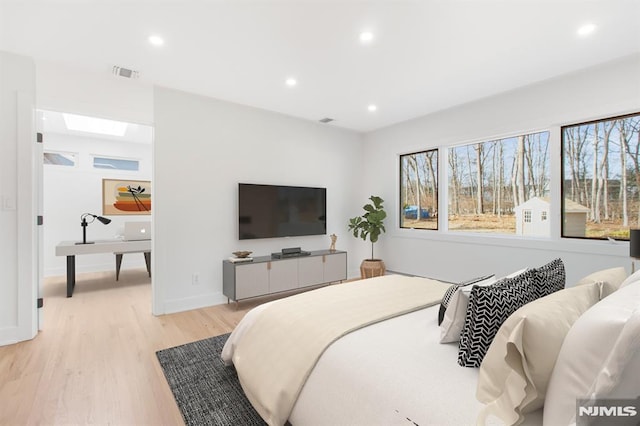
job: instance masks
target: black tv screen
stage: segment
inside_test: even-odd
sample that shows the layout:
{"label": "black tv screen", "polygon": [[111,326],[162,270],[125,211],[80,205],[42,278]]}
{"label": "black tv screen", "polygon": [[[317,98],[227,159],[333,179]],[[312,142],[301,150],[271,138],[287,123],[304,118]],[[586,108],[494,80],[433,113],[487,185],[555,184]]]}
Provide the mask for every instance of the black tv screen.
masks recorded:
{"label": "black tv screen", "polygon": [[326,234],[326,188],[248,184],[240,183],[238,192],[239,200],[239,240],[266,238],[319,235]]}

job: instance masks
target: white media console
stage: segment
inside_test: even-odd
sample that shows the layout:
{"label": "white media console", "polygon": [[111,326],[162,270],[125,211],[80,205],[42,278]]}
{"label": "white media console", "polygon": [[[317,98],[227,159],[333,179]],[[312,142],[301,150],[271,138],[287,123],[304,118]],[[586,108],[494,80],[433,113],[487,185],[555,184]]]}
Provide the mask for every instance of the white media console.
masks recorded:
{"label": "white media console", "polygon": [[342,251],[319,250],[321,251],[311,251],[308,255],[302,256],[278,258],[267,256],[254,257],[252,261],[246,262],[232,262],[228,260],[223,261],[223,294],[230,300],[236,301],[261,296],[341,281],[347,280],[347,253]]}

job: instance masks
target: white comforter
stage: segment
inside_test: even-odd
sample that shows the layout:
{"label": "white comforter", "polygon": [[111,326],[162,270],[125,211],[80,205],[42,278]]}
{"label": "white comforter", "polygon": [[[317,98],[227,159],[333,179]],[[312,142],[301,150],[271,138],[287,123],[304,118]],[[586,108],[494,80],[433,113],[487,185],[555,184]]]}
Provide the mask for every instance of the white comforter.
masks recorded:
{"label": "white comforter", "polygon": [[325,349],[342,336],[360,328],[402,314],[438,304],[449,286],[441,282],[423,278],[400,276],[385,276],[320,289],[276,301],[259,311],[259,318],[253,318],[251,326],[242,329],[241,333],[233,332],[226,346],[232,348],[231,353],[224,351],[223,356],[229,355],[238,372],[238,377],[247,397],[262,417],[271,425],[283,425],[289,417],[308,376]]}
{"label": "white comforter", "polygon": [[294,426],[331,425],[474,425],[477,413],[481,405],[475,398],[478,369],[460,367],[457,363],[457,344],[439,344],[440,334],[436,319],[439,307],[434,306],[366,327],[341,338],[326,350],[309,377],[290,416],[290,421]]}

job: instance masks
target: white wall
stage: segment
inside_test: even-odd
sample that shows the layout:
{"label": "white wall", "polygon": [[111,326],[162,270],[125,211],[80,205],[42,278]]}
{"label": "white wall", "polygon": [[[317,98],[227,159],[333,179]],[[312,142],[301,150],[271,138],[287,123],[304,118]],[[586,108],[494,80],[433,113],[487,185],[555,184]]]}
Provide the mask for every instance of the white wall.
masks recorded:
{"label": "white wall", "polygon": [[32,338],[37,333],[37,316],[34,307],[37,296],[37,266],[38,262],[37,245],[37,237],[34,225],[37,213],[37,204],[33,160],[36,149],[34,125],[35,91],[35,68],[32,60],[22,56],[0,52],[0,318],[0,345],[11,343]]}
{"label": "white wall", "polygon": [[[327,187],[328,234],[335,233],[339,236],[337,248],[348,251],[350,275],[356,274],[359,263],[366,253],[366,245],[346,234],[348,218],[360,213],[360,207],[365,201],[361,193],[362,161],[362,140],[359,134],[318,123],[301,120],[275,113],[162,88],[156,88],[154,94],[155,129],[154,150],[154,243],[153,252],[155,297],[153,310],[157,314],[166,313],[226,302],[222,294],[222,262],[236,250],[251,250],[257,255],[266,255],[286,247],[299,246],[306,250],[329,248],[330,238],[326,236],[239,241],[237,226],[237,183],[242,182]],[[192,273],[199,274],[200,285],[192,285]]]}
{"label": "white wall", "polygon": [[68,112],[97,117],[149,125],[153,124],[153,90],[151,85],[142,80],[133,80],[111,75],[106,67],[104,73],[92,73],[81,71],[46,61],[37,61],[36,66],[37,104],[39,109],[63,112]]}
{"label": "white wall", "polygon": [[[133,143],[82,136],[45,133],[43,148],[47,151],[69,152],[77,154],[75,167],[67,167],[55,165],[44,165],[43,175],[44,179],[44,276],[64,275],[66,270],[66,258],[55,256],[55,246],[62,241],[75,240],[79,242],[82,238],[82,229],[80,225],[80,216],[85,212],[102,215],[102,178],[115,179],[151,180],[152,160],[152,145],[148,143]],[[151,216],[129,215],[106,216],[112,220],[110,224],[104,225],[97,221],[87,227],[87,240],[112,239],[123,235],[124,221],[151,221]],[[115,271],[115,262],[113,254],[96,254],[76,257],[76,272],[111,270]],[[136,172],[93,168],[93,155],[139,160],[140,170]],[[122,268],[141,267],[145,266],[142,254],[123,256]]]}
{"label": "white wall", "polygon": [[[371,192],[377,192],[389,202],[390,221],[385,235],[380,239],[380,248],[388,269],[454,281],[485,273],[505,274],[521,267],[539,265],[560,256],[567,266],[568,285],[590,271],[613,266],[630,266],[628,243],[620,242],[616,243],[560,239],[560,125],[640,111],[640,54],[594,68],[409,121],[365,135],[365,188]],[[550,213],[552,239],[532,240],[511,236],[455,235],[442,232],[399,229],[398,206],[399,154],[435,147],[486,140],[546,129],[551,131],[551,189],[552,209]],[[441,182],[440,212],[446,204],[446,182]],[[446,165],[440,164],[441,172]]]}

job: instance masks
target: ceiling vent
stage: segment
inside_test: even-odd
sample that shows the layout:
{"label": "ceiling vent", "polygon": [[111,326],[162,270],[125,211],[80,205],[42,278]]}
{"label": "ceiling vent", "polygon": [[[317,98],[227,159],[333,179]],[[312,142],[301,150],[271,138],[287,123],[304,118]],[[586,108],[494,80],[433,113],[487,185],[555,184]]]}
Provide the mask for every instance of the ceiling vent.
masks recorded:
{"label": "ceiling vent", "polygon": [[132,79],[136,79],[139,78],[139,72],[134,70],[129,69],[117,66],[113,66],[113,74],[116,76]]}
{"label": "ceiling vent", "polygon": [[323,123],[327,124],[325,123],[329,123],[333,121],[334,121],[334,119],[327,117],[320,119],[319,122]]}

